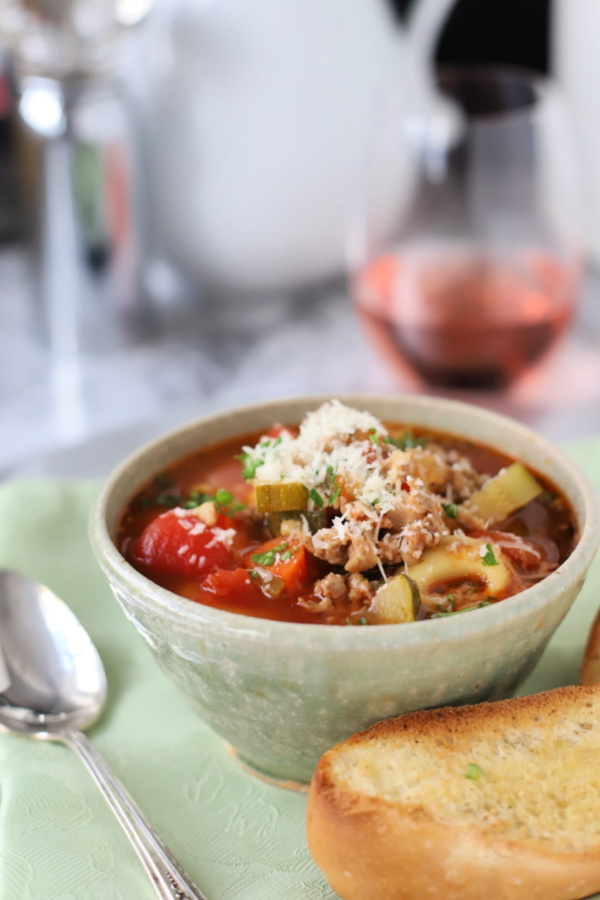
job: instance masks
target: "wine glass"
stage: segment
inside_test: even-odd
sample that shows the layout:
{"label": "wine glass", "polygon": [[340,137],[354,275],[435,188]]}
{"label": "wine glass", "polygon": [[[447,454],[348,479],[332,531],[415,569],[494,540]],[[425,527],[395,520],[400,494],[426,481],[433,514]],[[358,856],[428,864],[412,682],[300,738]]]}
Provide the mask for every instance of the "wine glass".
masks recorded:
{"label": "wine glass", "polygon": [[[351,274],[353,298],[366,332],[393,367],[403,375],[416,373],[428,384],[448,388],[495,389],[506,387],[547,353],[567,327],[575,309],[581,270],[576,173],[568,123],[559,89],[548,80],[523,70],[504,68],[451,68],[439,72],[439,88],[461,116],[453,138],[443,137],[423,119],[416,118],[400,123],[392,91],[382,112],[366,170],[359,207],[351,233]],[[401,141],[411,145],[417,170],[410,202],[390,194],[383,215],[381,201],[396,152],[401,152]]]}

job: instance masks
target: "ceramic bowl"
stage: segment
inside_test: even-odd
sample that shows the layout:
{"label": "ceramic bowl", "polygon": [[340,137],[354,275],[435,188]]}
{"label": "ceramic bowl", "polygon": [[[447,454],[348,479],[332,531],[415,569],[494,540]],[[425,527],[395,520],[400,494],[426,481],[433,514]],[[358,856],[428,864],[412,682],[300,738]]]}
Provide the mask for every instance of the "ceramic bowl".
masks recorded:
{"label": "ceramic bowl", "polygon": [[580,590],[600,539],[599,501],[585,478],[561,452],[521,424],[473,406],[432,398],[357,395],[340,397],[347,404],[370,411],[382,419],[436,428],[471,438],[514,455],[551,479],[571,500],[581,537],[572,555],[552,575],[516,596],[465,615],[406,624],[356,628],[278,622],[244,616],[193,603],[158,586],[134,569],[116,548],[112,538],[120,512],[137,489],[154,474],[187,452],[279,422],[292,425],[327,398],[311,397],[267,403],[210,416],[179,429],[141,448],[115,469],[96,502],[91,521],[91,540],[97,557],[123,609],[152,650],[156,660],[206,722],[233,746],[244,763],[273,778],[307,783],[321,754],[335,743],[381,719],[415,709],[506,698],[531,671]]}

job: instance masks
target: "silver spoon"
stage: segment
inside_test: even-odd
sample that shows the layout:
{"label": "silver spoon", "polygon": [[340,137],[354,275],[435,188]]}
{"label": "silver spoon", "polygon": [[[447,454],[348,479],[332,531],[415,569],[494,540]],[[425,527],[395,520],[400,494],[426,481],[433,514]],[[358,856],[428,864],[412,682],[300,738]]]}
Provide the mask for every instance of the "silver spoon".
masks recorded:
{"label": "silver spoon", "polygon": [[133,846],[161,900],[206,900],[175,859],[98,752],[79,729],[88,727],[100,716],[106,696],[106,678],[101,660],[88,635],[69,608],[47,588],[20,574],[0,570],[0,728],[29,737],[63,742],[75,750],[92,775]]}

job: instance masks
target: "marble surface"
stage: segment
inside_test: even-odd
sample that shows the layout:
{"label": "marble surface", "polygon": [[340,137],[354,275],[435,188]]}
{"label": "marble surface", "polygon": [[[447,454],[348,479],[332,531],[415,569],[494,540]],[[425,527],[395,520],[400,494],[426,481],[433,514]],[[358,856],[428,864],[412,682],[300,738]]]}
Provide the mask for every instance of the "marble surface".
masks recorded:
{"label": "marble surface", "polygon": [[[25,251],[12,248],[0,251],[0,471],[3,477],[19,474],[103,476],[124,453],[167,428],[210,411],[239,404],[307,392],[380,391],[424,392],[428,389],[416,380],[392,374],[364,339],[342,283],[293,296],[214,298],[189,309],[162,310],[157,334],[150,340],[116,350],[67,360],[54,358],[44,333],[42,312],[37,305]],[[515,416],[558,442],[600,433],[600,277],[590,272],[587,278],[577,319],[570,334],[545,362],[504,393],[457,393],[451,394]]]}

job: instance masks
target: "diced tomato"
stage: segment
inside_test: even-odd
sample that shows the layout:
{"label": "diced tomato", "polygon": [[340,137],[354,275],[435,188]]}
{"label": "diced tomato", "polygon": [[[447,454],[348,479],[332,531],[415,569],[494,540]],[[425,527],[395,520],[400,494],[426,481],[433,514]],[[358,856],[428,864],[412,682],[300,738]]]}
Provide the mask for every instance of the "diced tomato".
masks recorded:
{"label": "diced tomato", "polygon": [[[282,578],[285,582],[288,591],[297,591],[304,586],[308,578],[308,563],[306,550],[304,546],[289,540],[279,537],[271,540],[254,549],[244,557],[244,564],[250,568],[259,566]],[[275,550],[280,547],[282,548],[275,554],[275,560],[271,565],[260,562],[257,562],[256,557],[261,556]]]}
{"label": "diced tomato", "polygon": [[228,516],[222,512],[219,512],[217,516],[216,527],[220,529],[224,529],[235,528],[239,529],[243,528],[245,523],[234,515],[230,515]]}
{"label": "diced tomato", "polygon": [[219,569],[208,575],[202,583],[202,590],[209,593],[220,599],[233,599],[243,602],[250,602],[257,598],[257,589],[247,570],[243,568],[233,569],[234,570]]}
{"label": "diced tomato", "polygon": [[132,544],[131,551],[136,563],[141,564],[155,573],[168,574],[186,578],[202,576],[214,569],[224,567],[230,561],[230,553],[227,545],[220,536],[219,531],[207,526],[195,515],[180,515],[174,509],[158,517],[145,528],[138,540]]}
{"label": "diced tomato", "polygon": [[292,438],[296,438],[298,435],[298,429],[291,426],[287,426],[279,424],[276,424],[267,431],[266,436],[272,439],[275,439],[281,436],[282,432],[288,432]]}

